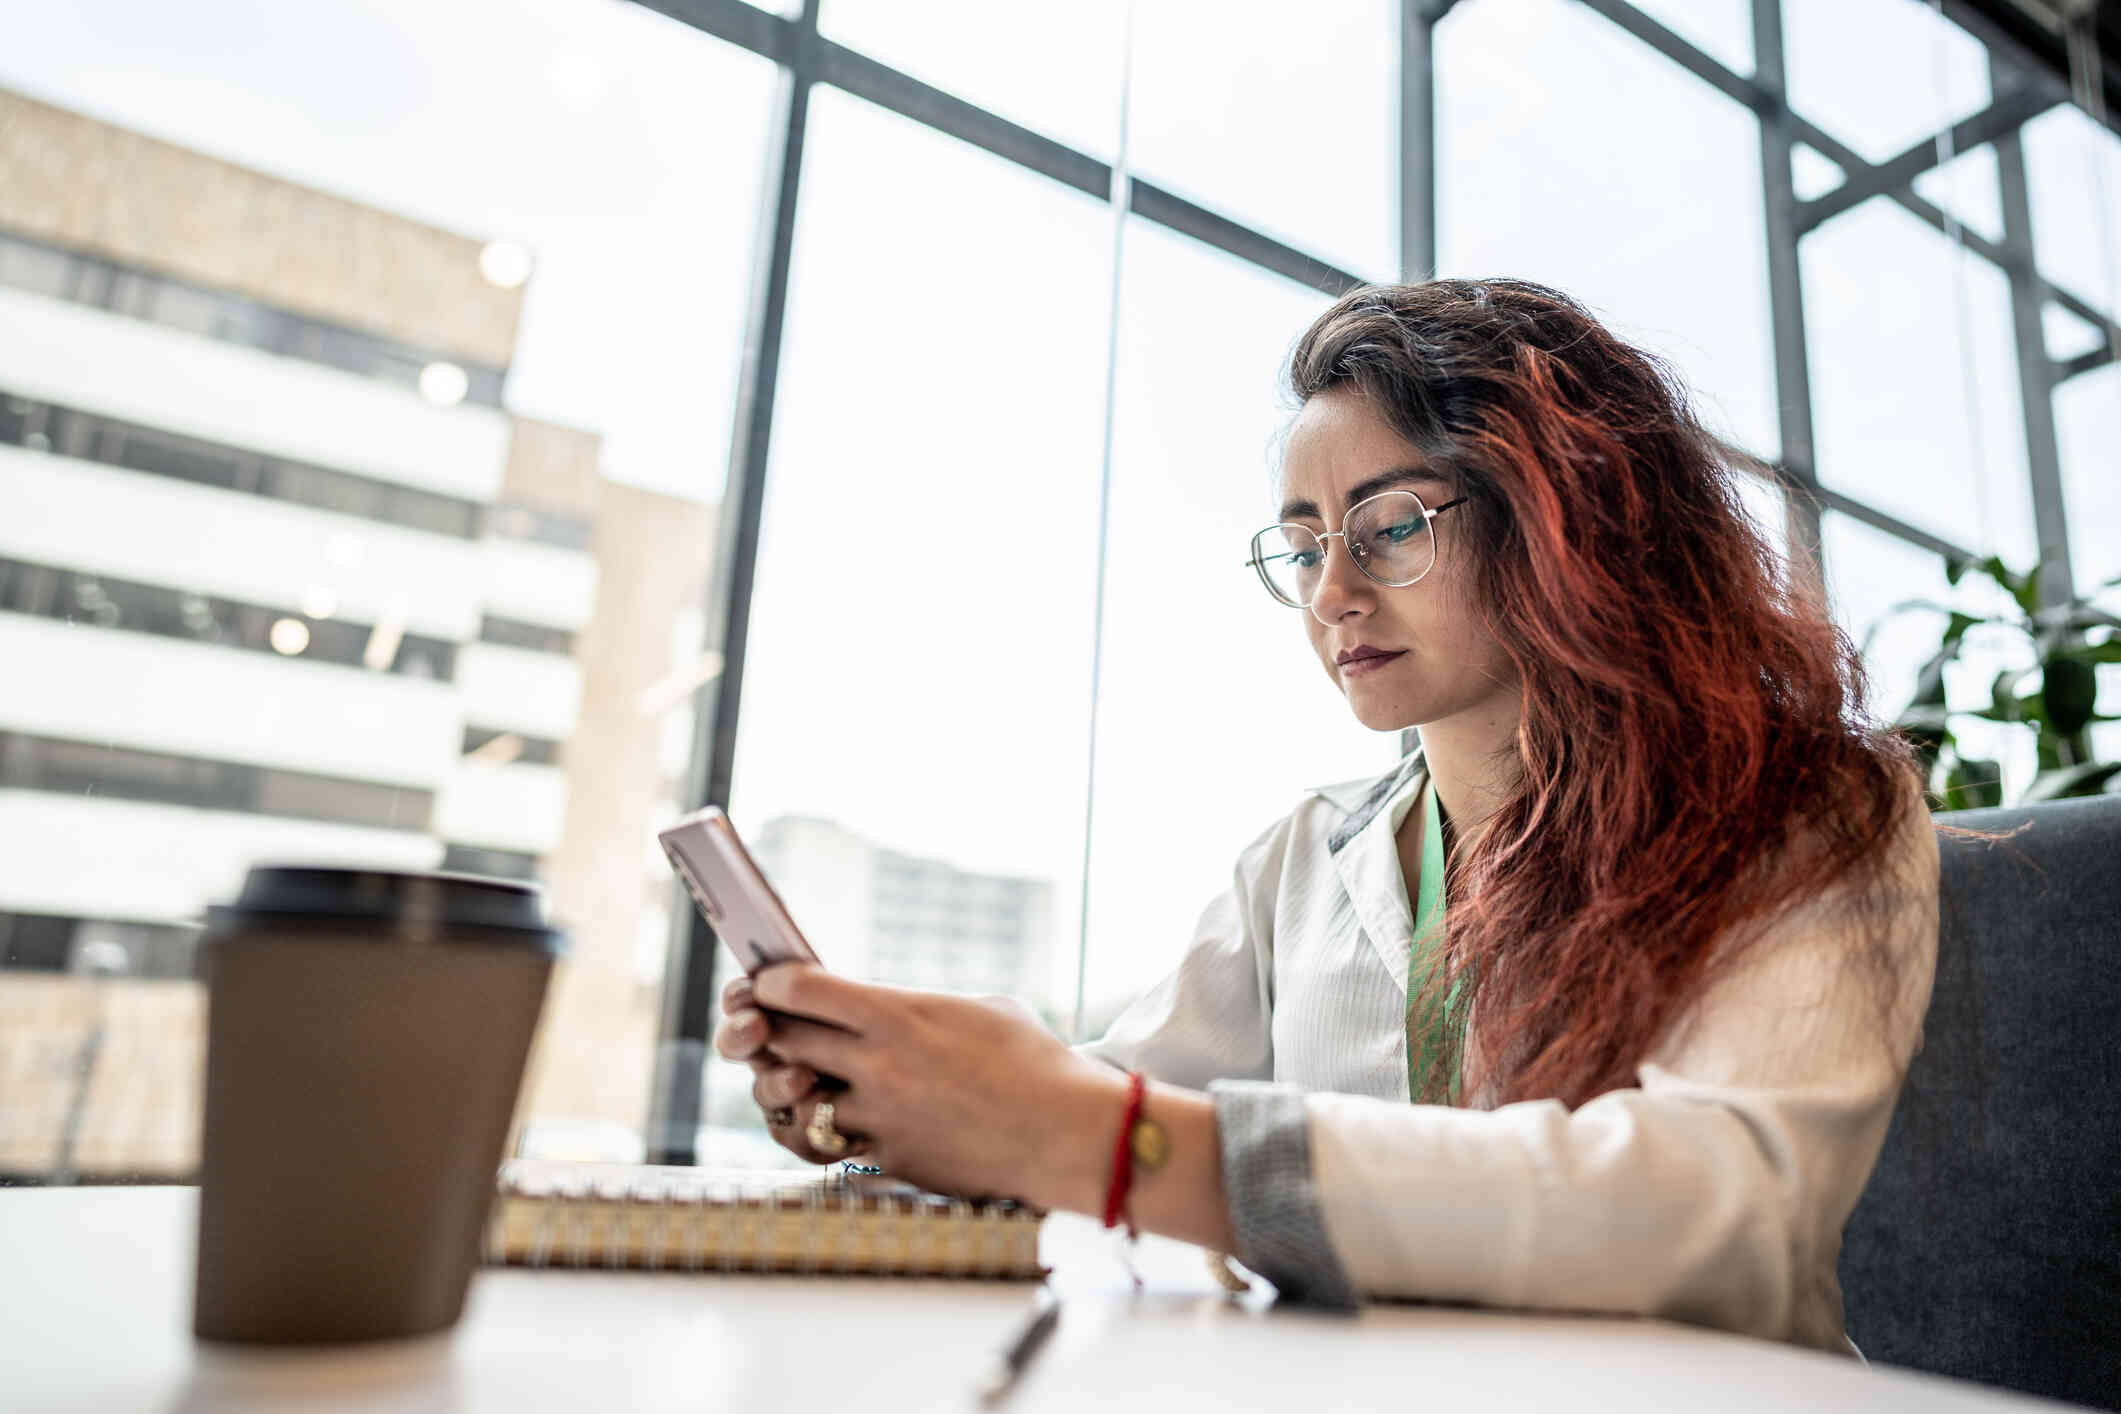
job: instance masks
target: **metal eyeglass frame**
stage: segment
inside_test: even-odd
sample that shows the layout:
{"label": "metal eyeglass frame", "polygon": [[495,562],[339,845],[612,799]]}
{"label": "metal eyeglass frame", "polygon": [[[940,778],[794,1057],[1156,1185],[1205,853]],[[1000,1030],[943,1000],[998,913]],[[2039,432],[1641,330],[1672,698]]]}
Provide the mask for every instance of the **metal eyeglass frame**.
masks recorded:
{"label": "metal eyeglass frame", "polygon": [[[1412,499],[1422,512],[1433,543],[1434,519],[1445,511],[1466,503],[1468,498],[1462,495],[1433,508],[1428,507],[1415,492],[1399,489],[1381,491],[1348,508],[1343,520],[1343,526],[1364,507],[1388,496],[1403,495]],[[1252,537],[1253,555],[1245,563],[1254,568],[1262,583],[1276,602],[1298,609],[1308,608],[1310,603],[1294,603],[1278,590],[1269,576],[1258,545],[1261,536],[1292,523],[1278,522],[1264,528]],[[1349,557],[1360,573],[1382,587],[1405,587],[1418,582],[1435,566],[1435,555],[1421,573],[1400,582],[1380,578],[1366,567],[1364,556],[1348,548]],[[1332,532],[1315,532],[1304,526],[1294,526],[1311,534],[1319,543],[1322,554],[1331,554],[1326,542],[1334,538],[1341,538],[1345,548],[1349,545],[1345,530]],[[1315,590],[1311,602],[1315,602]]]}

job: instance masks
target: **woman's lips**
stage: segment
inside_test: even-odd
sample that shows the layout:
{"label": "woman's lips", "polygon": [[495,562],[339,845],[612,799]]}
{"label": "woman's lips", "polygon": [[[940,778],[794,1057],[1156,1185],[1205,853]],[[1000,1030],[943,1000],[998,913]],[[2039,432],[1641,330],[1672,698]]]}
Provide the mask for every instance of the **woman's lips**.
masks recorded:
{"label": "woman's lips", "polygon": [[1341,671],[1345,677],[1359,676],[1376,671],[1404,656],[1404,650],[1401,651],[1352,659],[1341,666]]}

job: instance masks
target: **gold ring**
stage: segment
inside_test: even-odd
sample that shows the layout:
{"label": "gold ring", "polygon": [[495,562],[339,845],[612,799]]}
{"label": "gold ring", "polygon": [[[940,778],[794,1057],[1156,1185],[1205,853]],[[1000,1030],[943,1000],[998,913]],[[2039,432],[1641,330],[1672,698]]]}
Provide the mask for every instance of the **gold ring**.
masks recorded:
{"label": "gold ring", "polygon": [[834,1124],[835,1110],[832,1101],[821,1101],[816,1106],[806,1128],[806,1137],[812,1148],[829,1158],[839,1158],[847,1152],[850,1146],[848,1138],[838,1131]]}

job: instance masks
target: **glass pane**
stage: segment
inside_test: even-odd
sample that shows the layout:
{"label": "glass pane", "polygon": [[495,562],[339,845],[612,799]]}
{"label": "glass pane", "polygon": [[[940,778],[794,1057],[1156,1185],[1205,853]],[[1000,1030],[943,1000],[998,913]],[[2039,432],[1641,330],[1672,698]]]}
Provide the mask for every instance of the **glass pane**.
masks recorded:
{"label": "glass pane", "polygon": [[2036,557],[2009,294],[2005,276],[1983,259],[1959,252],[1929,225],[1884,199],[1872,199],[1814,232],[1800,246],[1819,474],[1825,484],[1973,550],[2000,553],[2017,568],[2028,568]]}
{"label": "glass pane", "polygon": [[[1915,601],[1976,614],[2015,617],[2015,606],[2002,590],[1978,574],[1965,576],[1956,588],[1947,582],[1941,557],[1841,513],[1829,511],[1822,515],[1822,542],[1830,600],[1835,619],[1863,651],[1871,683],[1871,713],[1879,721],[1893,721],[1912,701],[1921,667],[1937,652],[1948,615],[1941,609],[1903,606]],[[2024,636],[2002,626],[1969,629],[1959,660],[1945,672],[1946,703],[1955,714],[1987,707],[1999,672],[2029,668],[2036,660]],[[1951,724],[1960,746],[1970,757],[2001,762],[2006,799],[2013,799],[2030,784],[2037,765],[2033,736],[2026,728],[1955,715]]]}
{"label": "glass pane", "polygon": [[1397,278],[1398,7],[1384,0],[1348,0],[1330,5],[1290,5],[1271,0],[1163,0],[1137,7],[1129,140],[1131,165],[1138,176],[1367,279]]}
{"label": "glass pane", "polygon": [[1923,4],[1902,0],[1784,0],[1783,11],[1790,104],[1797,112],[1872,161],[1884,160],[1931,136],[1944,125],[1986,107],[1990,97],[1988,54],[1977,40]]}
{"label": "glass pane", "polygon": [[[639,704],[694,656],[739,349],[752,212],[728,194],[756,189],[773,67],[641,8],[575,0],[311,4],[299,26],[259,27],[255,6],[223,0],[173,10],[116,0],[82,0],[11,34],[0,60],[0,372],[0,651],[15,666],[0,722],[0,1177],[181,1178],[196,1164],[201,1040],[195,920],[264,858],[542,878],[574,949],[555,981],[525,1098],[527,1152],[637,1157],[653,1069],[662,948],[670,884],[648,841],[678,788],[659,730],[690,731],[684,695],[661,722]],[[59,1127],[78,1097],[82,1122],[68,1152]]]}
{"label": "glass pane", "polygon": [[2058,362],[2068,361],[2105,346],[2105,332],[2101,326],[2050,300],[2042,309],[2044,340],[2049,357]]}
{"label": "glass pane", "polygon": [[1127,231],[1098,765],[1092,840],[1086,1030],[1099,1035],[1120,1007],[1177,963],[1202,908],[1225,888],[1240,850],[1315,785],[1383,772],[1398,755],[1397,737],[1361,728],[1312,655],[1297,611],[1274,603],[1244,562],[1250,535],[1275,517],[1273,442],[1292,416],[1279,391],[1280,364],[1294,340],[1327,303],[1323,297],[1139,220]]}
{"label": "glass pane", "polygon": [[1738,74],[1750,75],[1754,67],[1751,0],[1633,0],[1636,7]]}
{"label": "glass pane", "polygon": [[2064,105],[2039,116],[2022,130],[2028,173],[2037,261],[2042,273],[2116,318],[2121,318],[2121,137],[2099,126],[2078,108]]}
{"label": "glass pane", "polygon": [[1985,145],[1959,155],[1943,166],[1929,169],[1914,179],[1914,191],[1949,213],[1969,229],[1994,241],[2004,239],[1997,153],[1993,145]]}
{"label": "glass pane", "polygon": [[[2121,475],[2117,475],[2115,448],[2121,447],[2121,364],[2111,363],[2062,383],[2055,395],[2057,431],[2074,578],[2081,592],[2121,575]],[[2109,591],[2110,597],[2121,598],[2121,591]]]}
{"label": "glass pane", "polygon": [[854,4],[827,4],[820,13],[820,28],[829,38],[1058,141],[1109,161],[1117,148],[1126,0],[1085,0],[1062,7],[1007,6],[971,0],[864,0]]}
{"label": "glass pane", "polygon": [[1788,556],[1788,500],[1780,486],[1760,475],[1741,472],[1734,477],[1745,509],[1776,552],[1783,572],[1787,574]]}
{"label": "glass pane", "polygon": [[[1105,205],[842,94],[815,95],[730,810],[820,952],[835,968],[876,980],[1014,995],[1059,1022],[1072,987],[1082,845],[1092,603],[1109,282],[1110,217]],[[716,1126],[756,1128],[748,1070],[724,1066],[712,1074],[707,1103]],[[907,205],[935,216],[917,224],[878,219]]]}
{"label": "glass pane", "polygon": [[1521,276],[1559,287],[1594,307],[1621,334],[1668,358],[1696,392],[1701,413],[1714,430],[1770,460],[1780,452],[1773,397],[1756,127],[1750,114],[1583,6],[1542,0],[1534,4],[1460,6],[1438,30],[1439,250],[1444,274]]}

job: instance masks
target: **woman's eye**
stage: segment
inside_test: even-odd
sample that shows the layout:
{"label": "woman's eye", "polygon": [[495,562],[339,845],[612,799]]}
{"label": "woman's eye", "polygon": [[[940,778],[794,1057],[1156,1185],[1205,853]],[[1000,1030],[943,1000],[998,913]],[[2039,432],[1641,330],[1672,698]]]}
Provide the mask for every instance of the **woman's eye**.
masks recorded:
{"label": "woman's eye", "polygon": [[1291,564],[1297,568],[1304,569],[1314,568],[1319,564],[1321,556],[1318,551],[1310,552],[1292,552],[1286,557]]}
{"label": "woman's eye", "polygon": [[1396,545],[1404,542],[1414,536],[1422,528],[1422,522],[1417,520],[1408,520],[1384,527],[1380,534],[1380,538],[1388,543]]}

